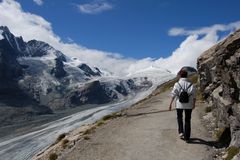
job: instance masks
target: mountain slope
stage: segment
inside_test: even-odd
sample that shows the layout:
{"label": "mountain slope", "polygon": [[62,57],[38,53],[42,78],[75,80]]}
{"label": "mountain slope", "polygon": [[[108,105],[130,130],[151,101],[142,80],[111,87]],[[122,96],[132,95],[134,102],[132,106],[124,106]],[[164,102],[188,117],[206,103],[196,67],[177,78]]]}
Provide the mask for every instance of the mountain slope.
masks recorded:
{"label": "mountain slope", "polygon": [[[174,76],[163,69],[151,69],[148,71],[140,71],[139,74],[127,76],[123,78],[107,73],[96,67],[92,67],[78,59],[65,56],[62,52],[55,49],[47,43],[35,40],[25,42],[22,37],[15,37],[8,28],[2,26],[0,29],[1,36],[0,43],[0,101],[4,107],[6,105],[4,96],[8,93],[8,98],[17,103],[6,106],[10,109],[14,111],[14,114],[6,117],[1,121],[5,121],[7,125],[12,123],[11,116],[17,117],[22,116],[34,115],[42,113],[53,113],[59,110],[64,110],[77,107],[88,104],[96,104],[96,105],[116,102],[133,97],[140,92],[146,91],[160,83],[170,79]],[[26,113],[25,104],[18,103],[19,99],[13,99],[16,97],[22,97],[29,102],[30,109]],[[17,109],[21,108],[23,114],[17,113]],[[2,114],[6,110],[2,108]],[[19,94],[17,96],[11,93]]]}

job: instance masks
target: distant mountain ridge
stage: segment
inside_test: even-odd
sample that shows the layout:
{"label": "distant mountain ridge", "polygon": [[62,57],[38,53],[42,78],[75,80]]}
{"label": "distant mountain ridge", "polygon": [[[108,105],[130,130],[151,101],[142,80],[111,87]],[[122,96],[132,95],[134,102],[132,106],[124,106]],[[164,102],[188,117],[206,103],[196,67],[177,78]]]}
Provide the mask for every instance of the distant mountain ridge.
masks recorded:
{"label": "distant mountain ridge", "polygon": [[[153,86],[154,81],[158,81],[159,75],[162,75],[162,81],[170,79],[173,75],[162,69],[158,69],[150,70],[156,75],[150,75],[148,70],[138,75],[121,78],[115,76],[105,75],[106,71],[102,71],[96,67],[92,67],[85,63],[83,63],[78,59],[68,57],[48,44],[42,41],[32,40],[25,42],[22,37],[15,37],[6,26],[0,26],[0,34],[2,37],[0,40],[0,108],[2,115],[0,119],[1,124],[4,125],[11,124],[14,119],[18,119],[25,120],[27,115],[31,119],[32,116],[40,114],[52,113],[58,110],[63,110],[87,104],[102,104],[115,102],[126,99],[130,96],[133,96],[137,93],[148,89]],[[15,103],[8,103],[8,99]],[[4,115],[5,112],[9,113]]]}
{"label": "distant mountain ridge", "polygon": [[56,51],[53,47],[46,43],[41,41],[33,40],[26,42],[25,43],[23,39],[20,35],[20,37],[15,37],[6,26],[0,26],[0,30],[2,30],[2,35],[3,37],[8,43],[16,52],[18,55],[16,56],[23,57],[21,56],[28,57],[41,57],[50,54],[50,50],[51,51],[53,52],[51,54],[56,56],[56,58],[57,58],[61,57],[63,61],[66,61],[66,59],[65,55],[61,52],[57,50]]}

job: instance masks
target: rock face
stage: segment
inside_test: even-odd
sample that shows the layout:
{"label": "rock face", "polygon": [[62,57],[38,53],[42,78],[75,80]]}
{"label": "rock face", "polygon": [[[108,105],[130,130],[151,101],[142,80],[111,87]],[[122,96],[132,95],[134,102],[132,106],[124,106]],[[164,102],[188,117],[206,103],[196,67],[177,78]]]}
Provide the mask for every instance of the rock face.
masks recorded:
{"label": "rock face", "polygon": [[83,63],[84,64],[79,65],[78,68],[79,68],[84,71],[85,71],[85,75],[88,76],[100,76],[101,75],[101,71],[97,68],[93,68],[96,70],[95,72],[87,65]]}
{"label": "rock face", "polygon": [[213,108],[213,114],[215,118],[215,123],[217,128],[221,129],[230,130],[230,134],[228,135],[231,139],[230,138],[229,144],[232,146],[240,147],[240,84],[240,29],[234,33],[218,44],[214,46],[202,54],[198,59],[198,70],[200,77],[200,88],[203,94],[203,97],[209,101]]}
{"label": "rock face", "polygon": [[85,84],[85,87],[77,91],[71,93],[70,97],[71,104],[77,105],[90,104],[101,104],[108,103],[118,98],[117,94],[111,90],[110,90],[107,92],[106,93],[105,86],[98,81],[95,81],[88,84]]}
{"label": "rock face", "polygon": [[55,61],[55,67],[51,70],[51,74],[52,74],[57,78],[61,78],[66,76],[67,74],[67,73],[64,69],[64,65],[62,60],[60,59],[62,58],[56,58]]}

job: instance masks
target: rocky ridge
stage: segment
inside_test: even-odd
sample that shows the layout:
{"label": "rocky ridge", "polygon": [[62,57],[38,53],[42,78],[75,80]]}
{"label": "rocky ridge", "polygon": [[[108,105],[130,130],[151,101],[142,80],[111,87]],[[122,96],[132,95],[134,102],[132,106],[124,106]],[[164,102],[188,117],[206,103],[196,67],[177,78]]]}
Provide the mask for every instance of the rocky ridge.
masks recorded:
{"label": "rocky ridge", "polygon": [[200,77],[200,89],[203,95],[203,98],[207,100],[212,111],[210,113],[211,124],[208,126],[215,131],[213,132],[218,136],[219,140],[223,142],[225,146],[229,147],[230,146],[240,148],[240,83],[240,30],[237,30],[236,32],[230,35],[225,39],[208,50],[203,53],[198,59],[198,70]]}

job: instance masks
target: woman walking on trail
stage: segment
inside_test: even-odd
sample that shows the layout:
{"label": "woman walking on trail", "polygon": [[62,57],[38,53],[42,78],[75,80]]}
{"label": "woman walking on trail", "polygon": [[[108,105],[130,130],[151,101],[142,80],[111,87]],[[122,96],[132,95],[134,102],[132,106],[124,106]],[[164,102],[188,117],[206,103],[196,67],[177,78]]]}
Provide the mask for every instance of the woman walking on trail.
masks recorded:
{"label": "woman walking on trail", "polygon": [[[171,111],[173,102],[176,98],[176,108],[177,114],[178,128],[179,136],[182,140],[184,137],[184,140],[188,143],[189,143],[191,132],[191,117],[192,111],[195,107],[196,97],[196,90],[194,86],[192,84],[187,78],[188,74],[188,72],[182,69],[179,73],[180,78],[178,82],[176,82],[171,93],[172,94],[172,98],[169,106],[169,110]],[[185,113],[185,126],[183,129],[183,110]]]}

